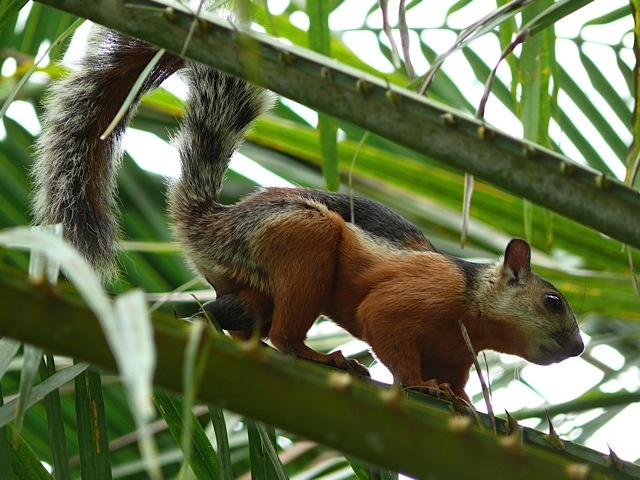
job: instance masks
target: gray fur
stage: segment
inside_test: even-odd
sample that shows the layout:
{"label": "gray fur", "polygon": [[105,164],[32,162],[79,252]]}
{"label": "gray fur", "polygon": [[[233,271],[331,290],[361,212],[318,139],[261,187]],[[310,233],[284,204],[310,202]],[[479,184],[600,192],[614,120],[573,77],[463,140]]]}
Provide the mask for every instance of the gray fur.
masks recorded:
{"label": "gray fur", "polygon": [[[35,187],[33,206],[35,222],[39,224],[63,223],[65,235],[106,278],[113,278],[117,271],[115,263],[115,246],[118,230],[116,209],[117,199],[116,170],[122,159],[121,137],[138,102],[138,98],[112,134],[103,141],[99,138],[121,105],[145,64],[144,59],[153,55],[156,50],[142,42],[96,26],[93,31],[86,51],[75,71],[68,76],[52,83],[48,91],[44,105],[42,132],[35,145],[36,157],[32,171]],[[142,93],[156,86],[183,63],[176,56],[167,55],[143,85]]]}
{"label": "gray fur", "polygon": [[250,234],[259,228],[265,217],[274,211],[265,205],[248,205],[246,201],[229,207],[218,204],[221,187],[232,155],[243,141],[250,123],[257,117],[272,107],[275,97],[265,90],[245,81],[199,64],[189,62],[186,77],[189,87],[188,107],[175,141],[181,160],[182,174],[179,180],[171,186],[169,194],[170,210],[177,238],[189,257],[201,273],[216,271],[222,272],[239,268],[253,273],[245,281],[254,284],[262,282],[264,274],[253,261]]}
{"label": "gray fur", "polygon": [[[90,60],[95,57],[100,45],[106,40],[106,31],[97,28],[78,70],[67,77],[53,83],[49,89],[44,106],[42,133],[36,141],[36,159],[32,172],[35,184],[35,195],[33,206],[36,224],[49,224],[62,222],[67,238],[97,265],[104,267],[113,261],[110,239],[115,237],[117,228],[115,218],[109,214],[92,216],[84,192],[89,176],[86,160],[92,151],[91,140],[80,133],[100,114],[100,106],[95,101],[100,97],[95,77],[90,73],[94,66]],[[115,180],[108,172],[100,179],[104,204],[110,211],[114,205]],[[113,135],[109,142],[114,149],[118,148],[119,138]],[[108,165],[111,170],[115,165]],[[98,229],[101,235],[96,235]]]}

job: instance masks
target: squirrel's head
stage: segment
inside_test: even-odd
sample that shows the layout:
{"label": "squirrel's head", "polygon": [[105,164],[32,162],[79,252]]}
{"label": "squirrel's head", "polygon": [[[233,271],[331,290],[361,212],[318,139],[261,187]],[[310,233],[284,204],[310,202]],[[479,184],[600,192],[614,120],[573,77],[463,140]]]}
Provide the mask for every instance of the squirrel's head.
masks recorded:
{"label": "squirrel's head", "polygon": [[483,279],[485,283],[481,303],[482,315],[487,314],[493,320],[491,329],[497,343],[492,349],[517,355],[533,363],[547,365],[580,355],[584,349],[575,315],[566,299],[553,285],[530,270],[531,248],[525,240],[516,238],[511,240],[506,248],[503,259],[491,268],[488,276]]}

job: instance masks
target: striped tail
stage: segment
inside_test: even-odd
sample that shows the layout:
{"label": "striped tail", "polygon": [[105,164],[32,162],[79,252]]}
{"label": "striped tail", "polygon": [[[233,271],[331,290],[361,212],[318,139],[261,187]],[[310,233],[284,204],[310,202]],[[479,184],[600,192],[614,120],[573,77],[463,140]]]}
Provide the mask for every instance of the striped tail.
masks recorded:
{"label": "striped tail", "polygon": [[165,79],[184,65],[184,61],[175,55],[165,54],[145,82],[140,93],[112,134],[102,141],[100,137],[118,111],[144,68],[158,50],[143,42],[97,26],[92,33],[88,48],[74,73],[53,83],[45,100],[42,132],[36,144],[36,158],[32,172],[36,189],[33,205],[36,222],[40,224],[62,223],[66,237],[77,247],[105,278],[113,278],[117,273],[115,250],[118,228],[116,209],[116,170],[122,158],[121,137],[139,103],[141,94],[157,87]]}
{"label": "striped tail", "polygon": [[270,109],[274,101],[274,96],[260,87],[208,67],[194,63],[189,63],[187,78],[189,89],[188,108],[175,141],[181,158],[182,176],[171,188],[170,208],[180,239],[188,241],[191,236],[201,234],[192,230],[199,222],[203,213],[217,207],[222,185],[231,157],[243,141],[250,125],[254,119]]}

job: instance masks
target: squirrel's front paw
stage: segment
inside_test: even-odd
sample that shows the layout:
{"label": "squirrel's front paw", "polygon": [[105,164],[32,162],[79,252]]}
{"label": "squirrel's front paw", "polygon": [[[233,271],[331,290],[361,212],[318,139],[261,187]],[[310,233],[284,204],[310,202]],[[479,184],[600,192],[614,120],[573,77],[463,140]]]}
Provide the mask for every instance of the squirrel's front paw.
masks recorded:
{"label": "squirrel's front paw", "polygon": [[411,390],[433,397],[442,399],[445,398],[445,392],[434,378],[418,385],[406,385],[405,387]]}
{"label": "squirrel's front paw", "polygon": [[370,378],[370,374],[367,368],[355,359],[347,359],[339,350],[328,355],[329,359],[327,364],[346,371]]}

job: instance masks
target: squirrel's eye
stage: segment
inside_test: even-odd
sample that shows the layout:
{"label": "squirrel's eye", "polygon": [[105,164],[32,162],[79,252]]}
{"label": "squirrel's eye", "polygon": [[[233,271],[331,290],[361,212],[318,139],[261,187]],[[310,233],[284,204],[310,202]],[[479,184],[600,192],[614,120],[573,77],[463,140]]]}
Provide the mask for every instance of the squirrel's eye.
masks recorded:
{"label": "squirrel's eye", "polygon": [[544,301],[545,305],[551,309],[559,312],[562,311],[562,303],[560,298],[557,294],[549,293],[544,295]]}

